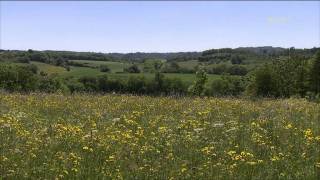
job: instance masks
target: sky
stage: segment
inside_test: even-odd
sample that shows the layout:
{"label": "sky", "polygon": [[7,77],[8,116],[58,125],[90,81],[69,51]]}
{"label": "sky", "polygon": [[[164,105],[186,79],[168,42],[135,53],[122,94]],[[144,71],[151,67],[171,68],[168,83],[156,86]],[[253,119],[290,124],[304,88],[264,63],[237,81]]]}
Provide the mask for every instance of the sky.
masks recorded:
{"label": "sky", "polygon": [[82,1],[70,1],[66,2],[56,1],[36,1],[32,2],[18,1],[0,1],[0,49],[15,49],[24,50],[28,49],[43,50],[63,50],[105,52],[165,52],[198,51],[215,48],[230,48],[254,46],[267,46],[309,48],[320,46],[320,1],[299,2],[295,1],[291,2],[261,1],[223,1],[219,2],[209,1],[198,2],[194,1],[156,1],[152,2],[140,1],[122,1],[118,2],[98,1],[94,2]]}

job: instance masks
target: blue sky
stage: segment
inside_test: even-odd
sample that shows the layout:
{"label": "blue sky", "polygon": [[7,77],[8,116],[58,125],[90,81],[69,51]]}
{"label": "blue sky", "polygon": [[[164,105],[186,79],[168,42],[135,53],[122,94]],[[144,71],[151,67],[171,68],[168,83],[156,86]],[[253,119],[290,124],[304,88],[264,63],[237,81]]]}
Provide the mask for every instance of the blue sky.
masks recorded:
{"label": "blue sky", "polygon": [[202,2],[189,1],[171,2],[173,1],[153,2],[140,1],[134,2],[110,2],[106,1],[90,2],[80,1],[58,2],[28,2],[17,1],[13,2],[0,2],[0,49],[8,49],[67,50],[105,52],[165,52],[188,51],[200,51],[212,48],[255,46],[277,46],[286,47],[309,48],[320,45],[320,2],[278,2],[274,1],[268,2],[247,2],[243,1],[221,2],[206,1]]}

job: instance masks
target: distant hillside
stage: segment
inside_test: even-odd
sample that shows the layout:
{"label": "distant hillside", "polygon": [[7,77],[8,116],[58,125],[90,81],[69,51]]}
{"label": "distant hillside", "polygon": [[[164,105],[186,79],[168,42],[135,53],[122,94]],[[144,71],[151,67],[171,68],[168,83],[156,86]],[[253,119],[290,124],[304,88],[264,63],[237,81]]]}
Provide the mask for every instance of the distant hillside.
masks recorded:
{"label": "distant hillside", "polygon": [[286,48],[267,46],[262,47],[241,47],[233,49],[229,48],[213,49],[207,50],[202,52],[202,55],[198,59],[202,62],[207,62],[213,64],[217,64],[226,62],[230,62],[233,64],[245,64],[260,63],[271,60],[279,58],[284,56],[297,55],[303,56],[307,58],[312,57],[319,48],[304,49]]}
{"label": "distant hillside", "polygon": [[0,60],[9,60],[28,61],[26,60],[36,61],[54,64],[60,64],[67,60],[83,60],[106,61],[123,61],[142,62],[148,59],[164,59],[168,61],[185,61],[192,60],[207,61],[211,61],[215,63],[226,61],[230,61],[234,58],[250,59],[248,61],[259,60],[263,60],[276,57],[289,55],[290,51],[306,56],[311,56],[315,53],[318,48],[304,49],[296,49],[292,48],[288,49],[279,47],[266,46],[262,47],[241,47],[233,49],[229,48],[212,49],[201,52],[185,52],[163,53],[147,53],[143,52],[129,53],[106,53],[86,52],[64,51],[54,51],[50,50],[42,51],[30,50],[26,51],[16,50],[0,50]]}

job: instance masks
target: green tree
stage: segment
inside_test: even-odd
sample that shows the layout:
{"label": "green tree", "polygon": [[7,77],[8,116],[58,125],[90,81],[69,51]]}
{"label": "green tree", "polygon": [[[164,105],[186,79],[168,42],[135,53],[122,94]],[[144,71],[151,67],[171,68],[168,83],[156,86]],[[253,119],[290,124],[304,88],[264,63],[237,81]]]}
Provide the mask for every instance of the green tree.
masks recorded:
{"label": "green tree", "polygon": [[45,92],[50,93],[57,92],[59,90],[65,90],[66,87],[64,85],[60,79],[56,77],[52,76],[41,76],[40,81],[39,79],[39,84],[38,88],[41,92]]}
{"label": "green tree", "polygon": [[163,87],[164,75],[158,71],[155,73],[154,83],[155,81],[155,91],[161,92],[163,89]]}
{"label": "green tree", "polygon": [[136,77],[132,76],[128,79],[127,84],[127,90],[129,93],[133,93],[142,94],[146,92],[146,82],[144,77],[143,76],[141,77]]}
{"label": "green tree", "polygon": [[160,69],[161,69],[163,65],[162,61],[155,61],[154,63],[154,67],[155,71],[160,71]]}
{"label": "green tree", "polygon": [[270,65],[266,65],[256,70],[254,74],[253,80],[249,86],[247,87],[247,91],[250,95],[257,96],[279,96],[277,85],[277,83],[274,72]]}
{"label": "green tree", "polygon": [[98,81],[97,79],[98,83],[98,87],[99,91],[101,91],[106,92],[108,89],[109,88],[108,83],[108,76],[106,75],[102,75],[97,77]]}
{"label": "green tree", "polygon": [[109,67],[107,66],[109,65],[100,65],[100,72],[110,72],[111,71]]}
{"label": "green tree", "polygon": [[140,73],[140,70],[136,64],[133,64],[133,65],[129,67],[124,69],[125,72],[132,73]]}
{"label": "green tree", "polygon": [[231,63],[234,64],[241,64],[243,61],[243,57],[242,57],[238,55],[233,55],[235,56],[231,56]]}
{"label": "green tree", "polygon": [[160,61],[156,61],[154,64],[154,68],[156,72],[155,73],[155,87],[156,85],[155,89],[156,91],[161,92],[163,88],[163,82],[164,76],[161,72],[160,74],[161,67],[162,69],[163,63]]}
{"label": "green tree", "polygon": [[97,91],[98,87],[97,78],[88,76],[84,76],[80,78],[79,81],[80,82],[82,83],[86,91],[92,92]]}
{"label": "green tree", "polygon": [[37,77],[28,67],[22,66],[1,65],[0,68],[0,88],[10,91],[23,91],[27,92],[35,90],[37,87],[38,78]]}
{"label": "green tree", "polygon": [[244,90],[244,83],[242,82],[242,78],[237,77],[233,77],[229,75],[225,75],[220,79],[214,80],[211,84],[211,89],[208,89],[209,92],[207,94],[215,96],[237,96],[241,94]]}
{"label": "green tree", "polygon": [[29,70],[35,74],[37,74],[38,70],[38,68],[35,64],[31,64],[25,67],[29,68]]}
{"label": "green tree", "polygon": [[205,89],[205,85],[207,81],[207,75],[204,69],[200,68],[196,73],[196,79],[193,84],[189,87],[188,91],[193,95],[195,95],[199,96],[203,94]]}
{"label": "green tree", "polygon": [[316,57],[314,63],[313,61],[313,65],[311,69],[310,76],[310,82],[311,90],[317,94],[318,93],[320,93],[320,50],[316,53]]}

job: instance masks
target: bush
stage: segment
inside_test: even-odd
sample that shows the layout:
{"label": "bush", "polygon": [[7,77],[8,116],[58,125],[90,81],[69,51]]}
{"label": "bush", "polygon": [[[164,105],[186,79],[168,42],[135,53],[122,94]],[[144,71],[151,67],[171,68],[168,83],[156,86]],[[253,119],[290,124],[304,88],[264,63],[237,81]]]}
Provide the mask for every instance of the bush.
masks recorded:
{"label": "bush", "polygon": [[136,64],[133,65],[129,67],[124,69],[125,72],[132,73],[140,73],[140,70]]}
{"label": "bush", "polygon": [[158,92],[162,92],[164,88],[163,86],[164,82],[164,75],[162,73],[158,72],[157,73],[156,71],[154,80],[155,88],[155,92],[153,93]]}
{"label": "bush", "polygon": [[194,69],[185,68],[181,67],[179,70],[180,73],[191,74],[196,73],[196,70]]}
{"label": "bush", "polygon": [[179,67],[178,63],[174,62],[171,62],[167,64],[162,68],[161,72],[166,73],[179,73],[180,71],[180,65]]}
{"label": "bush", "polygon": [[85,91],[93,92],[98,90],[98,86],[97,79],[94,77],[90,77],[84,76],[86,77],[82,77],[79,79],[79,83],[80,82],[83,84]]}
{"label": "bush", "polygon": [[181,79],[177,78],[165,78],[164,81],[164,91],[166,94],[173,95],[185,95],[187,92],[187,85],[184,83],[183,83]]}
{"label": "bush", "polygon": [[107,83],[107,91],[112,92],[119,92],[121,93],[125,91],[126,85],[123,81],[117,80],[108,80]]}
{"label": "bush", "polygon": [[279,95],[279,91],[277,85],[277,81],[275,73],[271,67],[272,66],[265,66],[260,68],[255,71],[254,76],[252,83],[248,86],[248,91],[250,95],[257,96],[269,96],[278,97]]}
{"label": "bush", "polygon": [[215,74],[219,75],[223,74],[227,72],[227,65],[223,64],[218,64],[220,65],[215,65],[210,69],[206,71],[210,74]]}
{"label": "bush", "polygon": [[43,76],[41,79],[40,77],[38,89],[42,92],[52,93],[57,91],[60,90],[66,91],[66,88],[68,87],[65,87],[61,80],[56,77],[52,76]]}
{"label": "bush", "polygon": [[38,70],[38,68],[35,64],[31,64],[27,66],[26,66],[29,70],[35,74],[37,74]]}
{"label": "bush", "polygon": [[106,65],[100,65],[100,72],[110,72],[111,71],[109,67]]}
{"label": "bush", "polygon": [[30,63],[30,58],[27,56],[25,55],[17,58],[17,62],[22,63]]}
{"label": "bush", "polygon": [[244,58],[244,57],[237,55],[233,55],[235,56],[231,56],[231,63],[234,64],[241,64],[243,62]]}
{"label": "bush", "polygon": [[2,88],[9,91],[24,91],[24,92],[28,91],[32,91],[36,89],[37,87],[37,82],[38,80],[36,75],[27,67],[23,66],[19,66],[1,65],[0,68],[0,88]]}
{"label": "bush", "polygon": [[67,87],[71,93],[78,92],[80,92],[85,91],[85,87],[84,87],[83,83],[79,82],[77,79],[71,78],[72,79],[67,79],[64,81]]}
{"label": "bush", "polygon": [[207,75],[204,69],[199,69],[196,74],[196,79],[192,85],[190,86],[188,90],[190,94],[199,96],[202,95],[205,89],[205,82],[206,84],[208,77],[207,79]]}
{"label": "bush", "polygon": [[128,79],[127,83],[127,87],[126,88],[127,92],[136,94],[140,94],[145,93],[147,88],[146,87],[146,82],[144,77],[136,77],[132,76]]}
{"label": "bush", "polygon": [[245,66],[239,65],[229,65],[229,66],[225,64],[218,64],[220,65],[215,65],[210,69],[209,69],[206,71],[210,74],[215,74],[220,75],[224,74],[237,75],[243,76],[247,74],[248,72],[247,68]]}
{"label": "bush", "polygon": [[98,87],[99,91],[106,92],[108,91],[108,76],[106,75],[101,75],[103,76],[99,76],[97,79],[98,83]]}
{"label": "bush", "polygon": [[312,65],[310,76],[311,78],[310,84],[310,88],[313,92],[317,94],[318,93],[320,93],[320,50],[319,50],[316,55],[316,57]]}
{"label": "bush", "polygon": [[243,66],[235,65],[230,66],[227,70],[227,72],[231,75],[236,75],[243,76],[247,74],[248,72],[248,70]]}
{"label": "bush", "polygon": [[245,86],[241,78],[228,76],[224,76],[220,79],[214,80],[211,85],[210,89],[208,90],[207,95],[216,96],[237,96],[241,94],[245,89]]}

